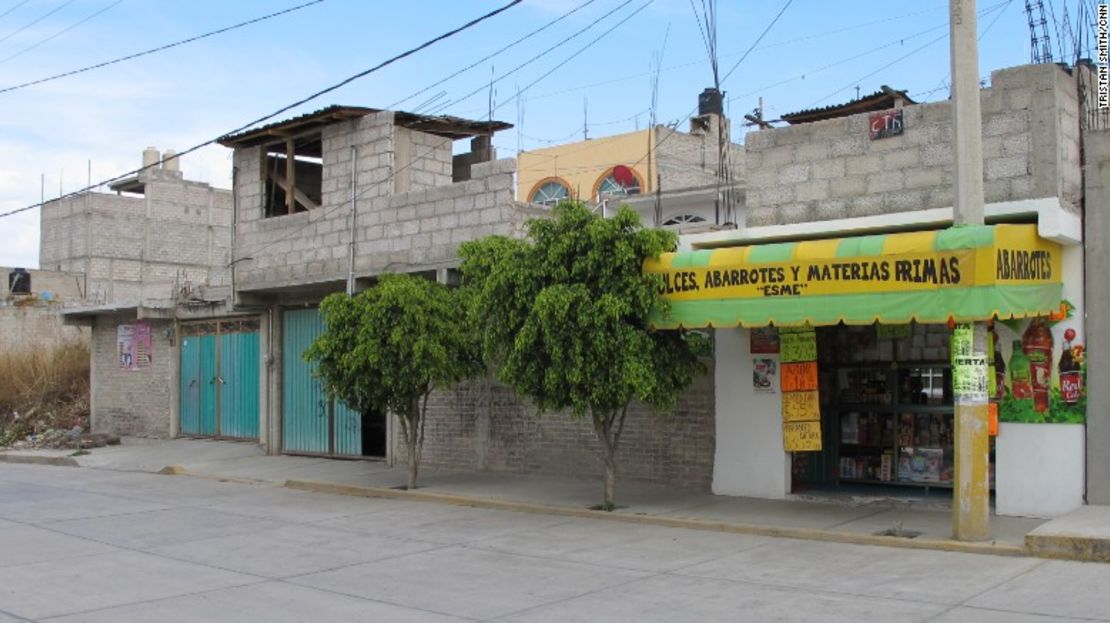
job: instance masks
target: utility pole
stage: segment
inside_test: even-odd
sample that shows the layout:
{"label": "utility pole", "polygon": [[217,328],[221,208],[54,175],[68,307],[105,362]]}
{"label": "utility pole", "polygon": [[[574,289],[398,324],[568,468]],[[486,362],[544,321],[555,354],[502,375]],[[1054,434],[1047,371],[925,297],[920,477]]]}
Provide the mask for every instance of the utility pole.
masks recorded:
{"label": "utility pole", "polygon": [[[985,325],[982,321],[956,325],[951,344],[952,354],[955,408],[953,535],[956,540],[981,542],[990,536],[989,482],[989,450],[987,380],[987,334]],[[955,226],[975,226],[984,224],[984,199],[976,4],[975,0],[950,0],[950,39],[954,144],[955,197],[953,218]]]}

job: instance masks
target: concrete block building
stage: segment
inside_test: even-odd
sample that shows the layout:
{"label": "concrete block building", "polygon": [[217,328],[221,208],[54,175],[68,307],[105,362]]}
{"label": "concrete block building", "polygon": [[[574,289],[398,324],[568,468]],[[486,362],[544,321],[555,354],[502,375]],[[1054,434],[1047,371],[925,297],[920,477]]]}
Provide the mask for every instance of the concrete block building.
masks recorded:
{"label": "concrete block building", "polygon": [[150,147],[143,152],[141,172],[111,185],[113,193],[87,192],[45,203],[41,210],[40,266],[81,276],[82,296],[79,304],[61,309],[66,324],[91,331],[91,426],[94,431],[158,437],[174,434],[171,400],[179,371],[175,321],[183,317],[216,317],[230,313],[230,253],[232,238],[232,192],[184,178],[177,155]]}
{"label": "concrete block building", "polygon": [[[745,140],[746,227],[683,236],[681,259],[667,258],[655,270],[667,276],[671,262],[726,277],[722,288],[670,295],[675,317],[664,324],[714,328],[716,441],[711,490],[722,494],[780,498],[799,492],[842,487],[909,485],[942,490],[951,485],[952,391],[948,321],[995,319],[996,398],[1001,421],[990,455],[998,514],[1055,517],[1105,493],[1105,468],[1084,460],[1108,447],[1103,412],[1086,407],[1080,384],[1094,395],[1107,385],[1105,373],[1088,366],[1082,382],[1074,356],[1100,311],[1092,305],[1091,280],[1084,278],[1084,254],[1104,248],[1105,235],[1088,228],[1107,207],[1098,191],[1084,191],[1084,168],[1103,158],[1100,137],[1083,122],[1091,103],[1089,69],[1044,64],[997,70],[981,93],[986,221],[976,242],[954,240],[966,234],[952,227],[953,171],[951,104],[888,101],[880,110],[860,109],[861,101],[785,117],[795,125],[750,132]],[[766,325],[790,326],[808,322],[813,327],[813,408],[801,422],[787,384],[764,387],[729,381],[797,365],[777,344],[768,348]],[[969,257],[978,252],[975,276],[959,282],[912,274],[911,267],[947,253]],[[1022,273],[1025,291],[1009,300],[988,300],[995,288],[1009,288],[1014,251],[1024,244],[1052,262],[1050,270]],[[729,282],[727,276],[761,270],[783,270],[771,288]],[[807,425],[809,448],[792,435]],[[1025,380],[1032,369],[1039,377],[1031,394]],[[908,286],[932,280],[941,286]]]}
{"label": "concrete block building", "polygon": [[86,284],[84,273],[0,267],[0,352],[15,352],[33,350],[45,351],[74,342],[85,342],[88,338],[87,332],[77,327],[64,325],[61,310],[67,307],[83,305],[85,301]]}

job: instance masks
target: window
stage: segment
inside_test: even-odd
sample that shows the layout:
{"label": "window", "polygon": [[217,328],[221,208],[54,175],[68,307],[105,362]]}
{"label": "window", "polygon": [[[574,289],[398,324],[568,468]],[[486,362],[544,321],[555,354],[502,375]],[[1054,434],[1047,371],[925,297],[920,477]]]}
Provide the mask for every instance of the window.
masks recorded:
{"label": "window", "polygon": [[544,205],[553,206],[562,201],[569,199],[569,190],[566,185],[558,181],[546,181],[534,190],[529,199],[529,202]]}
{"label": "window", "polygon": [[272,217],[308,211],[319,207],[322,199],[322,142],[320,134],[312,134],[283,142],[264,146],[263,174],[264,178],[264,216]]}
{"label": "window", "polygon": [[[604,176],[599,183],[595,195],[600,199],[604,199],[608,197],[637,195],[641,193],[641,185],[638,177],[627,167],[616,167]],[[628,179],[620,180],[614,171],[619,168],[623,169]]]}

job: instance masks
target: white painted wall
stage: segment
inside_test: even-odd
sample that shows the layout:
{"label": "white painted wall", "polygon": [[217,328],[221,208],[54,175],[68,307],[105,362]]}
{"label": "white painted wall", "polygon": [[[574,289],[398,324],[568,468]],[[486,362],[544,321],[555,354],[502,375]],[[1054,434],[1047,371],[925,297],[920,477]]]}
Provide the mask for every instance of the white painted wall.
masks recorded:
{"label": "white painted wall", "polygon": [[1071,424],[1001,423],[996,443],[996,512],[1000,515],[1035,517],[1057,517],[1082,506],[1085,487],[1085,425]]}
{"label": "white painted wall", "polygon": [[[1043,424],[1001,423],[996,445],[996,512],[1000,515],[1039,517],[1055,517],[1071,511],[1084,503],[1085,486],[1086,426],[1077,424]],[[1077,340],[1084,344],[1084,279],[1083,246],[1063,246],[1062,261],[1063,281],[1062,296],[1076,307],[1072,317],[1054,326],[1053,366],[1058,365],[1063,344],[1062,333],[1066,328],[1074,328],[1078,335]],[[1004,357],[1009,357],[1009,349],[1004,347]]]}
{"label": "white painted wall", "polygon": [[783,499],[790,491],[790,455],[783,451],[781,403],[781,393],[757,393],[752,386],[753,357],[769,357],[777,359],[777,355],[751,355],[749,347],[750,332],[745,329],[716,329],[715,334],[716,449],[712,490],[715,494]]}

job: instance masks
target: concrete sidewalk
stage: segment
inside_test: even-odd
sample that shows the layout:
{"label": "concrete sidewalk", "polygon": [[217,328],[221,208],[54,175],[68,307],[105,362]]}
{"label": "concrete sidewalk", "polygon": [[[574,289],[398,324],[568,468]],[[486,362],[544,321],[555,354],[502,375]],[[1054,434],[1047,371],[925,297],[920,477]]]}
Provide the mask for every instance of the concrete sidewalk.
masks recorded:
{"label": "concrete sidewalk", "polygon": [[823,500],[805,499],[771,500],[714,495],[710,493],[626,482],[618,484],[619,509],[611,513],[588,510],[601,501],[602,485],[594,481],[491,472],[454,472],[427,470],[420,475],[421,488],[414,492],[396,490],[407,481],[404,467],[390,468],[384,462],[288,456],[268,456],[253,443],[184,439],[164,441],[125,439],[123,445],[97,449],[85,456],[71,457],[71,450],[35,450],[0,452],[0,461],[52,463],[119,471],[158,472],[170,465],[189,475],[351,495],[404,498],[505,509],[781,537],[1007,555],[1036,555],[1084,560],[1110,560],[1110,508],[1088,507],[1055,521],[993,516],[991,520],[992,540],[982,543],[964,543],[951,540],[951,511],[942,504],[920,505],[911,498],[840,496]]}

